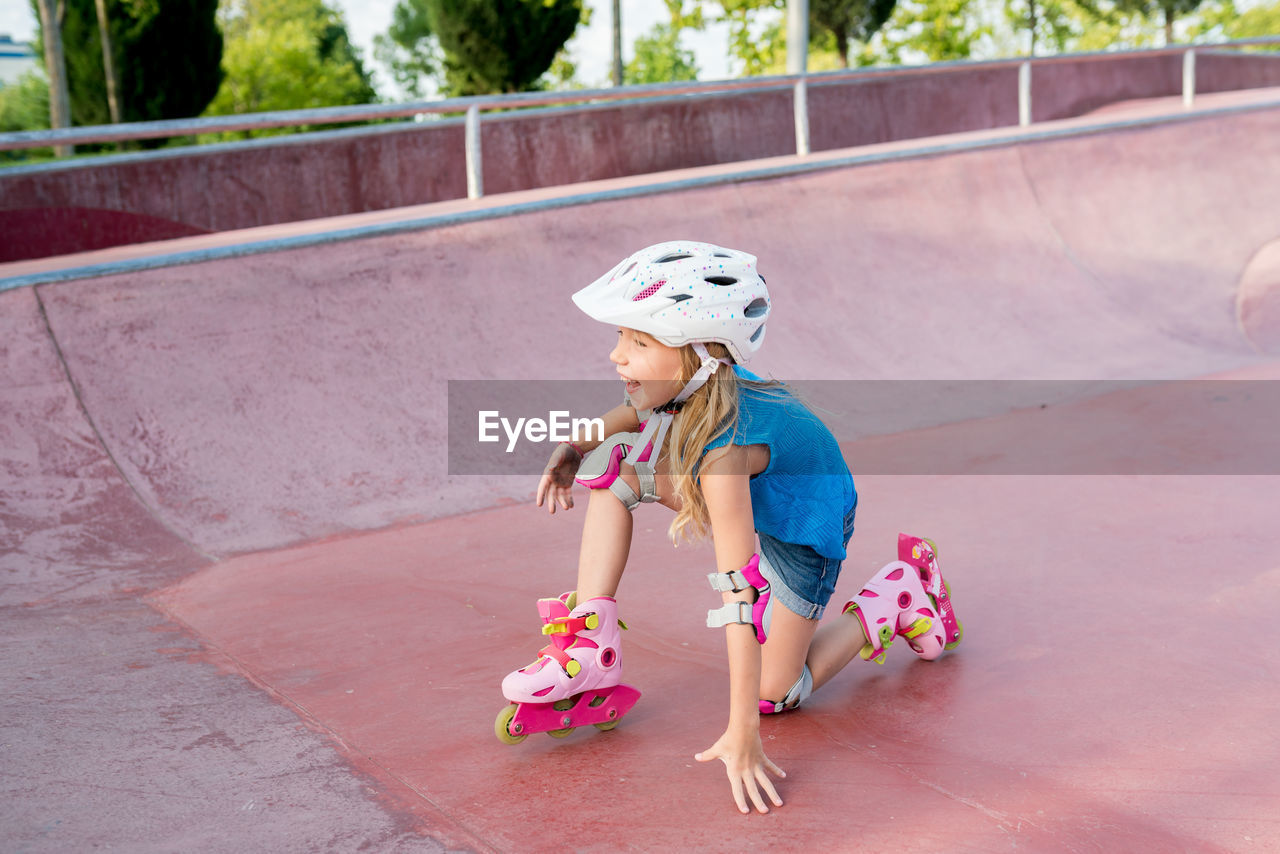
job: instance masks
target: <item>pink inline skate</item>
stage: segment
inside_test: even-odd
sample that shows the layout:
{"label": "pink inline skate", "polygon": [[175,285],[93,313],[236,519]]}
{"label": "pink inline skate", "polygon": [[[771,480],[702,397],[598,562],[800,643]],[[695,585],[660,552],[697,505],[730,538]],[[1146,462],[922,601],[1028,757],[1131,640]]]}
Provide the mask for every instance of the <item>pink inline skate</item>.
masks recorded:
{"label": "pink inline skate", "polygon": [[545,732],[554,737],[563,737],[579,726],[592,725],[601,730],[611,730],[639,699],[640,691],[621,683],[620,633],[625,626],[617,617],[617,602],[609,597],[598,597],[576,606],[576,594],[566,593],[556,599],[539,599],[538,609],[544,623],[543,633],[552,638],[534,663],[511,673],[503,680],[502,692],[511,703],[500,712],[495,723],[495,733],[502,742],[516,745],[532,733]]}
{"label": "pink inline skate", "polygon": [[855,615],[861,622],[869,642],[859,652],[861,658],[883,664],[885,651],[897,636],[904,637],[915,653],[926,660],[932,660],[960,644],[964,630],[955,615],[948,585],[940,573],[934,542],[900,533],[898,545],[899,559],[883,567],[845,607],[843,613]]}

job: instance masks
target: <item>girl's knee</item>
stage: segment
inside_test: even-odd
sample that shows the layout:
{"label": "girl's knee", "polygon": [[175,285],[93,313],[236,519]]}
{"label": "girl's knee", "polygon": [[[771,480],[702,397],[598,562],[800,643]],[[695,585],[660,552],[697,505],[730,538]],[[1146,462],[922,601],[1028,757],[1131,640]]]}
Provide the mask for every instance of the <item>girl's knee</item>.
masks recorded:
{"label": "girl's knee", "polygon": [[620,466],[618,478],[630,488],[634,492],[639,495],[642,487],[639,476],[633,466],[623,461]]}
{"label": "girl's knee", "polygon": [[646,499],[642,482],[634,467],[621,461],[615,474],[607,478],[600,478],[590,482],[578,481],[589,488],[591,501],[619,501],[629,512]]}
{"label": "girl's knee", "polygon": [[797,707],[812,694],[814,687],[813,677],[809,667],[805,665],[798,676],[785,688],[780,687],[781,683],[767,683],[762,677],[761,688],[761,711],[770,711],[767,707],[772,706],[772,711],[777,712],[792,709]]}
{"label": "girl's knee", "polygon": [[769,672],[762,673],[760,693],[762,700],[771,701],[777,701],[785,697],[798,680],[802,680],[806,666],[802,664],[794,670]]}

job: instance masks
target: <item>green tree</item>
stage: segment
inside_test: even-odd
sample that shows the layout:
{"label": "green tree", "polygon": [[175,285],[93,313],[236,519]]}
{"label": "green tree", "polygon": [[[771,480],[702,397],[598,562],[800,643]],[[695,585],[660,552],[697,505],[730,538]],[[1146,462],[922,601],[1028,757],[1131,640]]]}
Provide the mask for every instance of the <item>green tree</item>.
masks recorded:
{"label": "green tree", "polygon": [[1103,10],[1092,0],[1005,0],[1004,9],[1006,20],[1014,30],[1026,34],[1026,53],[1032,56],[1048,53],[1062,53],[1079,47],[1080,40],[1096,26],[1114,26],[1115,21],[1109,21],[1111,15]]}
{"label": "green tree", "polygon": [[[851,46],[860,42],[863,46],[856,59],[857,64],[870,64],[879,58],[866,46],[891,16],[897,0],[810,0],[810,36],[808,68],[813,71],[847,68],[854,61]],[[787,44],[786,21],[787,0],[717,0],[721,11],[715,20],[729,24],[730,53],[743,64],[743,73],[750,75],[785,73]]]}
{"label": "green tree", "polygon": [[882,48],[888,61],[899,63],[912,54],[921,56],[931,62],[950,61],[970,58],[981,40],[992,35],[992,28],[980,19],[975,0],[906,0],[898,3],[885,30],[881,34]]}
{"label": "green tree", "polygon": [[[231,0],[222,15],[226,44],[225,60],[226,79],[205,114],[224,115],[369,103],[376,100],[376,92],[355,48],[351,45],[341,13],[319,0]],[[240,137],[289,132],[285,129],[239,132]]]}
{"label": "green tree", "polygon": [[[1191,30],[1191,37],[1197,39],[1209,38],[1244,39],[1256,37],[1280,35],[1280,2],[1254,6],[1241,14],[1233,0],[1223,0],[1223,2],[1212,4],[1202,10],[1200,23]],[[1257,50],[1280,50],[1280,45],[1252,47]]]}
{"label": "green tree", "polygon": [[1116,6],[1118,11],[1138,14],[1150,22],[1163,24],[1164,42],[1167,46],[1174,43],[1174,24],[1176,19],[1193,12],[1201,5],[1202,0],[1117,0]]}
{"label": "green tree", "polygon": [[1110,1],[1097,4],[1094,12],[1086,16],[1081,26],[1081,33],[1069,44],[1069,49],[1084,52],[1124,49],[1136,49],[1156,46],[1158,41],[1156,33],[1151,23],[1140,12],[1129,9],[1122,9]]}
{"label": "green tree", "polygon": [[442,57],[438,41],[434,36],[428,19],[426,0],[399,0],[393,11],[392,23],[387,33],[375,37],[375,57],[387,67],[399,88],[414,98],[424,97],[436,88],[442,69]]}
{"label": "green tree", "polygon": [[700,2],[695,1],[689,11],[685,10],[685,0],[665,0],[670,21],[657,23],[649,32],[636,39],[633,46],[633,58],[624,69],[623,82],[628,85],[696,80],[699,72],[694,53],[681,45],[681,34],[686,29],[702,30],[706,25]]}
{"label": "green tree", "polygon": [[742,73],[747,76],[785,72],[786,58],[785,24],[783,12],[787,0],[719,0],[720,13],[715,20],[729,24],[729,52],[743,65]]}
{"label": "green tree", "polygon": [[832,35],[839,58],[840,67],[849,68],[849,42],[854,41],[865,44],[887,21],[895,8],[897,0],[810,0],[811,41],[818,42],[824,31]]}
{"label": "green tree", "polygon": [[[1230,39],[1235,39],[1280,35],[1280,2],[1274,2],[1268,5],[1259,5],[1248,10],[1226,26],[1226,33]],[[1279,50],[1280,45],[1272,45],[1266,50]]]}
{"label": "green tree", "polygon": [[[110,29],[109,38],[120,83],[119,103],[122,120],[131,122],[198,116],[215,94],[221,81],[222,36],[216,22],[217,0],[106,0],[105,7]],[[95,0],[62,0],[63,20],[62,34],[73,123],[79,125],[107,124],[110,120],[102,46]],[[159,145],[164,141],[150,141],[145,145]],[[43,52],[39,38],[36,50]]]}
{"label": "green tree", "polygon": [[697,80],[699,70],[693,52],[681,46],[679,29],[667,23],[658,23],[646,34],[636,39],[633,47],[634,55],[624,68],[624,83],[628,85]]}
{"label": "green tree", "polygon": [[[42,71],[29,71],[11,84],[0,86],[0,133],[46,129],[50,126],[49,85]],[[0,161],[18,161],[53,155],[52,149],[29,149],[25,150],[0,151]]]}
{"label": "green tree", "polygon": [[574,33],[583,15],[582,0],[426,0],[427,22],[443,50],[446,89],[449,95],[471,95],[521,91],[536,88],[563,46]]}

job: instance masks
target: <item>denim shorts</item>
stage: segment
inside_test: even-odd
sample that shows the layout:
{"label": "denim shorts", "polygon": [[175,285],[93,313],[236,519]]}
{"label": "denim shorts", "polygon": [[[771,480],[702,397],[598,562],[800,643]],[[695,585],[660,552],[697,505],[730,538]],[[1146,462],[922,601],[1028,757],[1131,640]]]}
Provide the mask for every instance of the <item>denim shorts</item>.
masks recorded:
{"label": "denim shorts", "polygon": [[[770,584],[772,597],[794,613],[808,619],[820,619],[833,593],[842,565],[842,560],[824,557],[810,546],[787,543],[762,532],[757,532],[762,556],[761,573]],[[846,546],[853,533],[857,500],[844,519],[843,540]]]}

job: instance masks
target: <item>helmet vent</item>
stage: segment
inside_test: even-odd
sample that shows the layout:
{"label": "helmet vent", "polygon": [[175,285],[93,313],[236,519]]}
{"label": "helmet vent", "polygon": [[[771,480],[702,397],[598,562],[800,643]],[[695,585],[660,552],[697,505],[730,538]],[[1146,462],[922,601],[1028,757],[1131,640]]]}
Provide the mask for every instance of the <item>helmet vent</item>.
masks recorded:
{"label": "helmet vent", "polygon": [[648,298],[654,294],[666,284],[666,280],[660,280],[649,286],[644,289],[635,296],[632,301],[639,301]]}
{"label": "helmet vent", "polygon": [[674,294],[669,297],[674,303],[678,303],[687,300],[693,299],[693,296],[689,294]]}
{"label": "helmet vent", "polygon": [[652,263],[661,264],[692,258],[692,254],[684,252],[676,252],[665,255]]}
{"label": "helmet vent", "polygon": [[637,265],[637,262],[632,262],[626,269],[616,273],[611,278],[611,282],[631,273]]}
{"label": "helmet vent", "polygon": [[750,337],[749,341],[753,343],[757,341],[762,335],[766,326],[762,323]]}
{"label": "helmet vent", "polygon": [[730,286],[738,283],[738,279],[726,276],[710,276],[705,278],[705,281],[711,284],[719,286]]}
{"label": "helmet vent", "polygon": [[743,311],[744,316],[748,318],[755,318],[767,314],[768,310],[768,301],[763,298],[757,298],[747,305]]}

